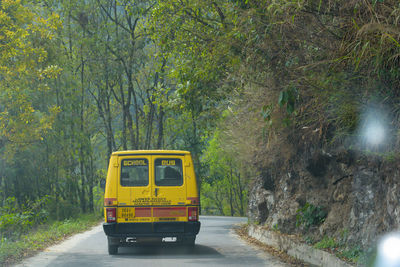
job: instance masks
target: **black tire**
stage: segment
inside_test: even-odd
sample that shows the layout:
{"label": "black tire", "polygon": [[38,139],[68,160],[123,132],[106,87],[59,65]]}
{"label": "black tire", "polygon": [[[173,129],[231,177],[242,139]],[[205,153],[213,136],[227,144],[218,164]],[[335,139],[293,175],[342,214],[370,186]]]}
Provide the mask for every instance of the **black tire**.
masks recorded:
{"label": "black tire", "polygon": [[114,255],[118,254],[118,245],[117,245],[119,241],[119,239],[108,237],[108,251],[109,255]]}
{"label": "black tire", "polygon": [[108,251],[109,255],[117,255],[118,253],[118,246],[116,245],[110,245],[109,243],[108,247]]}

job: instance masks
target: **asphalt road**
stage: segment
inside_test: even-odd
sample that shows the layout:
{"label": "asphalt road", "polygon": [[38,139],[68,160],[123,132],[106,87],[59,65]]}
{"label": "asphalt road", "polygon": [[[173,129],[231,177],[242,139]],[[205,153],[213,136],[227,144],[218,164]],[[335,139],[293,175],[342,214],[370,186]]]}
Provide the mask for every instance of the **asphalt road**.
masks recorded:
{"label": "asphalt road", "polygon": [[214,266],[266,266],[283,267],[289,266],[282,263],[274,257],[269,255],[262,251],[249,245],[237,237],[232,229],[237,224],[246,222],[247,218],[208,216],[201,216],[200,220],[202,224],[200,232],[197,237],[195,246],[192,250],[181,245],[170,244],[161,246],[127,247],[119,248],[118,255],[109,256],[107,250],[107,240],[101,225],[97,226],[90,231],[80,234],[74,236],[60,244],[49,248],[34,257],[27,259],[17,266],[30,266],[34,267],[51,266],[116,266],[120,267],[133,266],[205,266],[209,267]]}

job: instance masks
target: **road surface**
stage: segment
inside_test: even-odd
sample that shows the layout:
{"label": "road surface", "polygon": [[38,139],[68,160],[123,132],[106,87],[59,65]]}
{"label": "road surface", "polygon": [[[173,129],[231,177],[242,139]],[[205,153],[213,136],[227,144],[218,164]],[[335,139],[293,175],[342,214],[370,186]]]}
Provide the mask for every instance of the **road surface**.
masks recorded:
{"label": "road surface", "polygon": [[17,266],[29,266],[33,267],[54,266],[116,266],[120,267],[131,266],[205,266],[209,267],[214,266],[262,266],[287,267],[288,265],[282,263],[274,257],[249,245],[237,237],[232,229],[239,223],[244,223],[248,220],[246,218],[211,216],[201,216],[200,220],[202,224],[200,232],[196,240],[196,244],[193,249],[189,249],[183,246],[172,245],[137,247],[120,247],[118,255],[108,255],[107,248],[107,240],[101,225],[97,226],[90,231],[80,234],[74,236],[60,244],[49,248],[34,257],[25,260]]}

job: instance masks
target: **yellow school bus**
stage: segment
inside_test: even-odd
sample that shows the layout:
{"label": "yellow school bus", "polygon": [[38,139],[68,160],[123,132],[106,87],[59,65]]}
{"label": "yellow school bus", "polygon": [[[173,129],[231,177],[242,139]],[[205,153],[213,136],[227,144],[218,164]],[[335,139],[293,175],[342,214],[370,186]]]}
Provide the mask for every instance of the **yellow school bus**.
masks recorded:
{"label": "yellow school bus", "polygon": [[109,164],[105,188],[104,205],[104,218],[103,228],[108,240],[108,254],[118,254],[118,247],[149,241],[169,242],[173,241],[193,246],[197,235],[200,229],[199,214],[199,196],[193,164],[190,152],[177,150],[134,150],[130,151],[121,151],[112,153]]}

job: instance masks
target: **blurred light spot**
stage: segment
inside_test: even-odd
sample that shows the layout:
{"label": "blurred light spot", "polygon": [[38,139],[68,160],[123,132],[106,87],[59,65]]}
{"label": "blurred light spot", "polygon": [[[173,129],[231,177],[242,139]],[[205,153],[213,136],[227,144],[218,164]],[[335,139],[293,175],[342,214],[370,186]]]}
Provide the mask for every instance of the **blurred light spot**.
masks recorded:
{"label": "blurred light spot", "polygon": [[383,238],[379,244],[378,249],[377,260],[375,266],[376,267],[399,267],[400,265],[400,234],[392,234]]}
{"label": "blurred light spot", "polygon": [[400,238],[397,236],[390,236],[384,240],[383,241],[380,247],[382,253],[386,259],[393,262],[394,261],[399,260],[400,262]]}
{"label": "blurred light spot", "polygon": [[375,108],[367,108],[361,116],[361,121],[359,131],[359,136],[362,142],[368,146],[378,146],[383,144],[389,141],[389,133],[388,114],[383,110]]}
{"label": "blurred light spot", "polygon": [[383,125],[380,122],[376,121],[369,121],[366,126],[365,129],[365,137],[367,142],[372,145],[378,145],[383,143],[385,139],[385,129]]}

